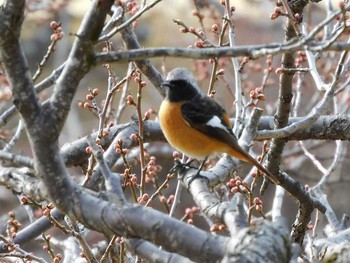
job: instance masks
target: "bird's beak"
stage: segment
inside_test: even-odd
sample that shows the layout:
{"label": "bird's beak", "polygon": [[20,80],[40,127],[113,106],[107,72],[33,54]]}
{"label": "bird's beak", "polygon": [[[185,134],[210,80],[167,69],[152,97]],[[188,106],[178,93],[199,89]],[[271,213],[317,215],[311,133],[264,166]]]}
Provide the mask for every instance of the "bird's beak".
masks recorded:
{"label": "bird's beak", "polygon": [[169,81],[165,81],[160,85],[164,88],[165,87],[169,87],[170,86],[170,82]]}

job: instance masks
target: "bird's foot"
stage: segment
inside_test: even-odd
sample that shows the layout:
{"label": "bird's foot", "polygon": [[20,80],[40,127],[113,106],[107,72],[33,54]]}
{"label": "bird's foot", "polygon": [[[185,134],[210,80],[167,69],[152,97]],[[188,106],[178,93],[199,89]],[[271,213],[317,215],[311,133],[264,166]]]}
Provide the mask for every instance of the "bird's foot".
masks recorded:
{"label": "bird's foot", "polygon": [[191,159],[185,163],[183,163],[179,160],[175,160],[174,162],[174,166],[171,168],[170,172],[172,173],[176,172],[180,175],[179,179],[182,180],[186,172],[186,170],[193,169],[197,169],[197,172],[188,177],[187,181],[187,185],[191,185],[189,184],[193,182],[192,181],[198,178],[203,178],[208,179],[204,176],[203,176],[200,174],[207,159],[206,157],[205,159],[198,168],[191,165],[195,159]]}
{"label": "bird's foot", "polygon": [[177,159],[175,159],[174,162],[174,166],[170,169],[170,173],[176,173],[182,174],[184,173],[186,169],[197,169],[197,168],[190,165],[194,160],[195,159],[192,159],[189,161],[185,163],[184,163]]}

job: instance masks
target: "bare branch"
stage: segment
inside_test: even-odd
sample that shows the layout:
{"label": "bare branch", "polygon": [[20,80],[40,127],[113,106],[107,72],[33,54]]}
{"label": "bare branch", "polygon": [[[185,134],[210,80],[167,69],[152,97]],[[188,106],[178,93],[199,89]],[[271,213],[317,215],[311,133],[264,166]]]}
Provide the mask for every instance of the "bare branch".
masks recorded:
{"label": "bare branch", "polygon": [[[141,58],[134,60],[135,64],[144,75],[151,81],[154,86],[163,97],[164,93],[164,92],[160,85],[164,82],[164,80],[162,76],[155,66],[151,64],[151,63],[148,56],[140,57]],[[138,41],[136,36],[132,30],[130,26],[125,27],[121,32],[121,36],[127,49],[131,51],[125,51],[128,52],[133,52],[133,49],[139,50],[141,47]],[[93,62],[96,63],[96,57],[97,59],[96,55]],[[127,61],[132,61],[131,59],[127,59]]]}
{"label": "bare branch", "polygon": [[187,258],[186,258],[174,253],[170,253],[166,251],[162,250],[150,243],[139,239],[127,239],[126,242],[131,251],[143,258],[149,260],[150,262],[169,263],[175,263],[179,262],[188,263],[195,263]]}
{"label": "bare branch", "polygon": [[[62,71],[65,64],[64,62],[63,64],[53,71],[51,75],[46,78],[39,83],[35,85],[36,94],[37,93],[39,93],[49,87],[54,84],[57,79],[60,75]],[[15,106],[11,106],[11,107],[1,114],[0,119],[0,127],[2,127],[5,125],[6,125],[10,118],[14,116],[17,112]]]}
{"label": "bare branch", "polygon": [[90,69],[94,51],[93,49],[94,45],[97,41],[105,20],[108,11],[110,11],[113,1],[106,0],[104,1],[94,1],[91,7],[84,17],[83,21],[77,34],[77,38],[74,43],[70,54],[63,70],[56,84],[53,95],[51,97],[48,111],[50,111],[49,115],[45,117],[44,122],[48,122],[51,128],[57,135],[52,137],[57,137],[63,125],[69,111],[71,103],[77,87],[81,79]]}
{"label": "bare branch", "polygon": [[11,189],[18,194],[26,195],[30,197],[35,200],[39,201],[48,200],[48,194],[46,189],[42,182],[39,181],[39,179],[34,177],[27,174],[28,171],[23,171],[23,169],[9,168],[2,168],[0,171],[0,184],[7,187]]}
{"label": "bare branch", "polygon": [[152,3],[144,5],[143,6],[140,10],[131,17],[125,21],[125,22],[118,26],[113,29],[112,31],[105,35],[100,37],[99,41],[105,41],[112,37],[112,36],[128,27],[136,20],[140,17],[147,11],[153,7],[157,4],[163,0],[156,0],[152,2]]}
{"label": "bare branch", "polygon": [[0,40],[0,59],[6,71],[8,78],[12,85],[13,91],[13,97],[14,103],[24,119],[27,126],[33,125],[40,114],[40,105],[34,87],[27,63],[19,43],[18,39],[24,14],[25,1],[6,1],[5,4],[0,12],[0,35],[2,36]]}
{"label": "bare branch", "polygon": [[250,45],[231,47],[209,48],[193,49],[195,48],[173,48],[169,47],[165,48],[155,48],[133,49],[126,51],[113,51],[106,53],[99,53],[95,55],[93,62],[96,65],[105,63],[118,62],[140,61],[147,58],[166,57],[175,57],[189,59],[209,59],[213,57],[248,57],[252,59],[256,59],[270,55],[275,55],[287,52],[291,52],[302,51],[306,49],[316,52],[327,51],[337,51],[350,50],[350,43],[337,42],[325,48],[319,46],[320,42],[309,42],[307,46],[303,42],[292,44],[284,44],[276,43],[260,45]]}

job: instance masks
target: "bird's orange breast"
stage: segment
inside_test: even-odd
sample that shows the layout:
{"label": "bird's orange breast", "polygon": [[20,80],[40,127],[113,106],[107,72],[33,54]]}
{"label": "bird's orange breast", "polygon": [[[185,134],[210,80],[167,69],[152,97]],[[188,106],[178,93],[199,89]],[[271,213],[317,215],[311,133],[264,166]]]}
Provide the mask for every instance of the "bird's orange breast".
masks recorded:
{"label": "bird's orange breast", "polygon": [[165,136],[168,142],[176,149],[182,152],[191,157],[202,159],[208,156],[212,155],[216,153],[229,152],[233,149],[227,145],[214,138],[211,138],[201,132],[190,126],[182,116],[181,110],[181,106],[184,102],[175,103],[171,103],[168,101],[164,100],[160,107],[159,113],[159,117],[160,125]]}

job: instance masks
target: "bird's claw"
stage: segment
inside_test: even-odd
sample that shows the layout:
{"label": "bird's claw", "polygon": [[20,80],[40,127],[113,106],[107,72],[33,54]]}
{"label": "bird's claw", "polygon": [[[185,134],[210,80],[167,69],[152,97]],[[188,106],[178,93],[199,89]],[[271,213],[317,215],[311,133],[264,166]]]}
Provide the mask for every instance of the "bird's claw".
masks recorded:
{"label": "bird's claw", "polygon": [[193,169],[197,169],[197,172],[193,175],[188,177],[187,184],[188,185],[189,185],[193,182],[192,181],[198,178],[203,178],[208,179],[204,176],[200,175],[200,173],[202,170],[202,164],[199,168],[189,165],[195,160],[193,159],[185,163],[183,163],[179,160],[176,159],[174,162],[174,166],[171,168],[170,172],[172,173],[176,173],[180,174],[179,179],[182,180],[186,170]]}

